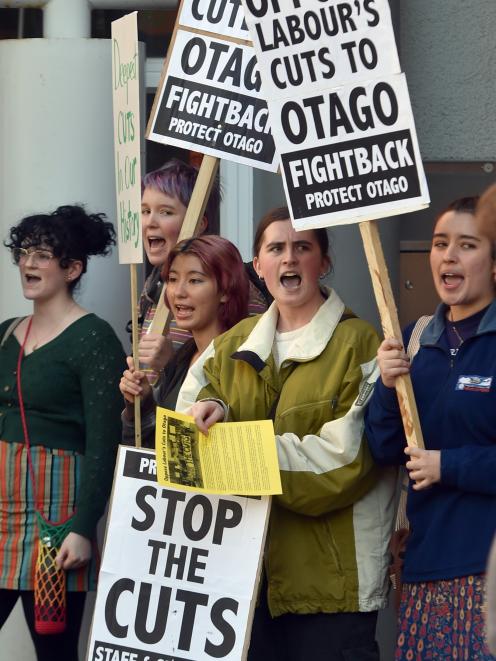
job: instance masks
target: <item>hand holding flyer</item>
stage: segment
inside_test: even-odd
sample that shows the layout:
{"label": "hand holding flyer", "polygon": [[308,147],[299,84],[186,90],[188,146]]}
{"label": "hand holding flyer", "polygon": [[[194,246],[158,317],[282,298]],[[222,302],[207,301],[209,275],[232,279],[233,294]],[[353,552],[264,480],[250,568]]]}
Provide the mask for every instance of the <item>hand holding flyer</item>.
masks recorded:
{"label": "hand holding flyer", "polygon": [[202,434],[194,423],[192,417],[157,407],[156,436],[157,480],[159,484],[189,490],[220,494],[267,495],[282,493],[273,424],[271,420],[216,424],[210,429],[208,437]]}

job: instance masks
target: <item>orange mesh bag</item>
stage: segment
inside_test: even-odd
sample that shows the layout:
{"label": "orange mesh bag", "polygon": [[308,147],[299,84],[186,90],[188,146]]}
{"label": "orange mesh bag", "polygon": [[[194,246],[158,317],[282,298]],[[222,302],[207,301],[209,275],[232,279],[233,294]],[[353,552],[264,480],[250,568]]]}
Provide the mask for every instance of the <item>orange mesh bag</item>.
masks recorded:
{"label": "orange mesh bag", "polygon": [[37,512],[39,532],[38,553],[35,571],[34,586],[34,597],[35,631],[40,634],[58,634],[64,632],[66,625],[66,575],[64,570],[58,568],[55,561],[61,545],[69,530],[70,520],[57,525],[46,520]]}
{"label": "orange mesh bag", "polygon": [[[37,561],[35,569],[34,590],[35,631],[40,634],[55,634],[62,633],[66,627],[66,578],[64,570],[58,568],[55,561],[61,545],[69,530],[72,516],[57,523],[50,522],[41,514],[39,505],[37,505],[36,512],[39,536]],[[24,351],[33,320],[32,315],[28,323],[24,338],[19,353],[17,363],[17,390],[26,451],[29,475],[34,496],[34,502],[38,502],[35,476],[31,454],[29,437],[21,384],[21,370]]]}

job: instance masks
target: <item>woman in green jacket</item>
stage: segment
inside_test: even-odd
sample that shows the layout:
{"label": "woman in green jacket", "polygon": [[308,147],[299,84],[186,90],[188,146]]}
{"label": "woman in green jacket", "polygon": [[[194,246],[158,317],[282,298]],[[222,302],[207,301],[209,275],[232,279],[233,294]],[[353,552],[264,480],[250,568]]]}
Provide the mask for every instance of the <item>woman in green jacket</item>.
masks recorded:
{"label": "woman in green jacket", "polygon": [[245,320],[214,341],[212,357],[205,362],[203,373],[195,373],[203,388],[190,411],[204,433],[215,422],[224,420],[227,412],[231,421],[273,418],[284,494],[274,498],[265,559],[266,584],[254,621],[249,659],[269,661],[379,660],[379,653],[375,639],[376,611],[386,605],[388,552],[387,547],[391,529],[394,474],[381,472],[373,463],[363,435],[363,411],[376,376],[374,358],[379,339],[370,324],[356,318],[333,290],[322,288],[319,281],[329,273],[328,241],[326,229],[294,232],[286,206],[266,214],[258,228],[254,243],[254,266],[275,300],[265,315]]}

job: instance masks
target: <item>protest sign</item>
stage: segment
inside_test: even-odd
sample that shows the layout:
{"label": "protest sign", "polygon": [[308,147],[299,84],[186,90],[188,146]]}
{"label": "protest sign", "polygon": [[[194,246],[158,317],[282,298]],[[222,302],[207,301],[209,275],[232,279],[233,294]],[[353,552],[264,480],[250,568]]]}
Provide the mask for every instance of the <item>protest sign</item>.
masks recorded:
{"label": "protest sign", "polygon": [[[384,0],[242,0],[248,25],[259,61],[263,93],[267,97],[274,138],[281,160],[281,167],[288,205],[295,229],[306,229],[352,223],[359,223],[366,255],[385,336],[401,338],[401,334],[387,269],[374,219],[408,212],[427,206],[429,199],[405,78],[400,70],[388,1]],[[411,382],[408,375],[397,378],[397,392],[408,445],[424,447]]]}
{"label": "protest sign", "polygon": [[240,0],[188,0],[187,2],[183,2],[180,10],[179,23],[183,26],[237,39],[250,40],[250,34],[244,16],[244,11]]}
{"label": "protest sign", "polygon": [[263,93],[268,102],[273,135],[280,156],[284,185],[294,227],[301,229],[358,222],[414,210],[426,206],[429,200],[405,78],[401,74],[387,0],[304,0],[243,0],[245,14],[259,62]]}
{"label": "protest sign", "polygon": [[157,475],[159,484],[209,493],[225,494],[264,495],[278,494],[282,493],[273,422],[269,420],[217,424],[212,426],[207,437],[199,431],[192,417],[162,408],[157,406],[156,439]]}
{"label": "protest sign", "polygon": [[209,496],[161,487],[157,484],[154,452],[121,447],[119,451],[87,659],[93,661],[198,661],[216,659],[239,661],[246,658],[270,503],[270,498],[248,498],[233,496]]}
{"label": "protest sign", "polygon": [[[112,47],[112,81],[114,128],[114,142],[119,263],[130,264],[131,296],[132,350],[135,365],[139,363],[138,356],[138,292],[136,264],[143,262],[141,212],[140,97],[137,24],[137,12],[133,12],[111,23]],[[135,413],[135,443],[138,448],[141,444],[141,410],[140,398],[136,396],[134,409]]]}
{"label": "protest sign", "polygon": [[140,156],[140,119],[139,102],[140,92],[136,11],[112,22],[112,73],[116,186],[118,221],[118,246],[120,263],[142,263],[143,259],[141,228],[141,179]]}
{"label": "protest sign", "polygon": [[254,49],[246,40],[247,32],[239,3],[182,2],[176,27],[166,60],[147,128],[147,138],[165,144],[169,144],[274,172],[278,166],[273,139],[270,130],[267,104],[260,94],[260,78]]}

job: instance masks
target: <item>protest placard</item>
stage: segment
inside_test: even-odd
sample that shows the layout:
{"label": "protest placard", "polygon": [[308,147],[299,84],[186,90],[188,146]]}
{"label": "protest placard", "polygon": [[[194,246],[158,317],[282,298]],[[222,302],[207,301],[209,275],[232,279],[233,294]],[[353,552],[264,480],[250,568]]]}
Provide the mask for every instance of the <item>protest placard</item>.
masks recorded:
{"label": "protest placard", "polygon": [[[112,78],[115,169],[119,263],[130,264],[131,296],[132,349],[134,361],[138,365],[138,281],[136,265],[143,262],[141,211],[140,96],[139,63],[138,59],[137,12],[133,12],[111,23],[112,49]],[[135,443],[138,448],[141,444],[141,418],[140,397],[135,397]]]}
{"label": "protest placard", "polygon": [[282,493],[280,476],[273,422],[269,420],[217,424],[212,426],[207,437],[199,431],[192,417],[157,406],[156,432],[157,480],[162,485],[184,488],[205,493],[254,495],[269,495]]}
{"label": "protest placard", "polygon": [[139,104],[140,94],[137,25],[136,18],[138,13],[134,12],[112,22],[112,73],[116,191],[117,197],[119,262],[124,264],[133,263],[142,263],[143,259],[141,228],[141,178],[140,155],[140,113]]}
{"label": "protest placard", "polygon": [[274,172],[278,166],[273,139],[270,129],[267,104],[260,94],[260,78],[254,48],[246,41],[247,31],[239,3],[188,2],[182,2],[177,22],[148,124],[147,138],[165,144],[169,144]]}
{"label": "protest placard", "polygon": [[[246,19],[259,62],[263,92],[267,99],[276,147],[280,155],[286,197],[295,230],[354,223],[359,223],[366,255],[385,336],[401,338],[401,332],[375,219],[416,210],[428,205],[429,199],[405,77],[401,72],[395,42],[388,0],[242,0]],[[396,386],[408,445],[424,447],[410,377],[398,377]]]}
{"label": "protest placard", "polygon": [[249,41],[251,39],[247,25],[244,16],[244,11],[240,0],[190,0],[183,2],[180,9],[179,22],[182,26],[196,29],[215,34]]}
{"label": "protest placard", "polygon": [[304,0],[243,0],[245,14],[259,62],[263,93],[268,102],[273,135],[280,158],[285,190],[295,229],[301,229],[359,222],[410,211],[426,206],[429,200],[405,77],[401,74],[387,0]]}
{"label": "protest placard", "polygon": [[207,495],[160,487],[156,482],[156,465],[154,452],[121,447],[119,451],[87,659],[93,661],[199,661],[215,659],[238,661],[246,658],[271,499]]}

